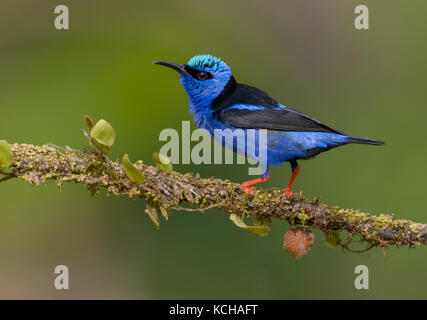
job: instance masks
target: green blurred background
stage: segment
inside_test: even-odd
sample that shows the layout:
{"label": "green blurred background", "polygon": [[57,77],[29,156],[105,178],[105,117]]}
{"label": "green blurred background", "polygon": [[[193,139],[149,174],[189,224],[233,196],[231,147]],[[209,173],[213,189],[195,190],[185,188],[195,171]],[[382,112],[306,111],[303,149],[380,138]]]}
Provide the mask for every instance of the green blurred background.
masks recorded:
{"label": "green blurred background", "polygon": [[[85,147],[83,114],[106,119],[115,127],[118,137],[112,153],[114,159],[128,152],[132,160],[141,159],[150,164],[152,152],[160,148],[159,133],[164,128],[181,129],[181,120],[190,120],[187,97],[173,71],[150,64],[157,59],[184,62],[197,53],[211,53],[223,58],[232,68],[239,81],[260,87],[283,104],[294,107],[346,132],[386,140],[386,147],[348,146],[321,155],[314,161],[302,162],[302,171],[295,184],[295,190],[303,190],[308,197],[321,196],[321,201],[375,213],[395,213],[398,217],[427,222],[424,200],[427,185],[426,94],[426,1],[342,1],[338,0],[284,1],[221,0],[213,1],[56,1],[2,0],[0,6],[0,138],[13,142],[37,144],[52,143],[80,148]],[[308,255],[296,261],[282,249],[283,235],[290,226],[276,221],[269,236],[261,238],[235,227],[224,213],[214,209],[205,214],[175,213],[156,230],[144,212],[144,202],[123,197],[106,197],[105,192],[94,198],[80,185],[64,185],[62,192],[52,183],[37,188],[20,181],[0,183],[0,298],[117,298],[121,299],[250,298],[262,299],[341,298],[427,298],[427,251],[426,247],[389,249],[386,261],[380,248],[361,255],[330,248],[324,243],[320,232],[315,232],[316,241]],[[216,176],[239,182],[247,180],[247,166],[176,165],[180,172],[199,172],[203,177]],[[70,30],[60,32],[54,28],[54,7],[64,3],[70,8]],[[370,31],[357,31],[354,27],[354,7],[359,4],[368,5],[370,12]],[[70,291],[54,289],[54,266],[66,264],[70,271]],[[354,288],[354,267],[360,264],[368,266],[370,273],[370,289],[359,291]],[[285,187],[290,175],[289,165],[272,169],[272,177],[265,187]]]}

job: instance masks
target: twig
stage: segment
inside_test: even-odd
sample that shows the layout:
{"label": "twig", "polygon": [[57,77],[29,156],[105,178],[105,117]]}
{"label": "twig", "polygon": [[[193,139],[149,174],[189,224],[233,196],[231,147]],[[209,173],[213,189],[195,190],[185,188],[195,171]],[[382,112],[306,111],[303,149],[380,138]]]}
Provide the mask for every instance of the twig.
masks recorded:
{"label": "twig", "polygon": [[210,209],[219,207],[221,205],[219,204],[215,204],[210,206],[202,208],[191,208],[181,207],[179,206],[172,209],[174,209],[178,211],[197,212],[203,212]]}
{"label": "twig", "polygon": [[[145,181],[139,185],[132,183],[125,174],[119,162],[106,161],[104,157],[94,152],[75,150],[68,147],[59,152],[51,146],[37,146],[26,144],[11,144],[13,159],[13,176],[34,185],[38,185],[52,179],[59,185],[70,181],[85,185],[92,195],[96,195],[101,188],[105,188],[109,194],[117,195],[125,194],[131,198],[139,198],[164,209],[173,209],[189,211],[201,211],[216,207],[225,212],[240,215],[254,215],[284,220],[293,225],[300,225],[328,232],[337,230],[348,232],[351,236],[344,246],[351,242],[353,236],[359,237],[367,246],[367,250],[375,246],[386,247],[390,245],[406,245],[411,246],[427,244],[427,225],[397,218],[393,215],[382,214],[378,216],[352,209],[346,209],[320,204],[318,200],[310,201],[301,194],[295,194],[289,198],[282,190],[274,189],[263,191],[255,189],[252,197],[242,190],[239,184],[214,178],[205,179],[193,174],[183,174],[173,171],[167,174],[155,167],[138,162],[137,167],[144,173]],[[191,209],[179,207],[180,203],[188,203],[197,209]],[[0,181],[9,180],[12,176],[7,176]]]}

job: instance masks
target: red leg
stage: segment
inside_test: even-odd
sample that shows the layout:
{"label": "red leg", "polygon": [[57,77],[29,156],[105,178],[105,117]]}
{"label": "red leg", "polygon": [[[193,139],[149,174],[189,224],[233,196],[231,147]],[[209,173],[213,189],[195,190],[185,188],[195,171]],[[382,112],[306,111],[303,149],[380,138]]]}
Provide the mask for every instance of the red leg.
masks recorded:
{"label": "red leg", "polygon": [[249,187],[255,184],[266,182],[270,177],[269,171],[260,178],[255,179],[253,180],[247,181],[241,184],[241,186],[244,190],[250,194],[254,193],[252,192],[254,191],[250,188]]}
{"label": "red leg", "polygon": [[300,170],[300,166],[296,162],[291,162],[292,170],[292,175],[288,185],[284,191],[284,193],[285,193],[290,196],[294,193],[292,191],[291,193],[291,188],[294,181]]}

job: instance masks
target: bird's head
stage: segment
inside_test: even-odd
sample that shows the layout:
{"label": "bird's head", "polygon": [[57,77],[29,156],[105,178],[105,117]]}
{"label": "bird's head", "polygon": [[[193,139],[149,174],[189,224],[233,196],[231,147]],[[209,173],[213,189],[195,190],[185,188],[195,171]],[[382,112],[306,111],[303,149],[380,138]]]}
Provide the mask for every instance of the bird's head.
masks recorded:
{"label": "bird's head", "polygon": [[190,59],[187,64],[180,64],[164,61],[157,61],[153,63],[168,67],[178,72],[179,72],[181,82],[189,97],[193,105],[199,108],[209,108],[212,102],[222,91],[232,76],[231,70],[225,62],[218,58],[211,55],[197,55]]}

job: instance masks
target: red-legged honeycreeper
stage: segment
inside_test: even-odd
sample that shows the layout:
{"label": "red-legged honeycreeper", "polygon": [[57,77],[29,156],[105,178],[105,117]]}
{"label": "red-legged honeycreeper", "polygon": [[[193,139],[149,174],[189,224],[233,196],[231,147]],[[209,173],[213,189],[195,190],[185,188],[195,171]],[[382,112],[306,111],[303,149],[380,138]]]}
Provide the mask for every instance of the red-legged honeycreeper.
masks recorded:
{"label": "red-legged honeycreeper", "polygon": [[[319,121],[303,113],[279,103],[270,97],[263,91],[254,87],[236,82],[228,65],[220,59],[211,55],[197,55],[190,59],[187,64],[180,64],[164,61],[157,61],[153,63],[168,67],[180,73],[181,82],[189,97],[190,103],[190,111],[198,127],[206,129],[213,137],[215,129],[241,129],[245,132],[246,141],[243,146],[238,146],[240,139],[233,139],[231,147],[235,151],[244,150],[245,156],[256,158],[253,153],[258,151],[247,147],[249,138],[248,129],[253,129],[257,132],[261,129],[267,129],[266,169],[260,178],[242,183],[242,188],[252,194],[250,186],[268,180],[270,176],[268,166],[278,166],[285,162],[290,162],[292,173],[290,181],[284,192],[291,196],[291,187],[300,169],[297,160],[312,158],[320,153],[345,144],[354,143],[374,145],[385,145],[382,141],[361,137],[351,136],[323,124]],[[224,146],[224,141],[221,137],[221,142]]]}

